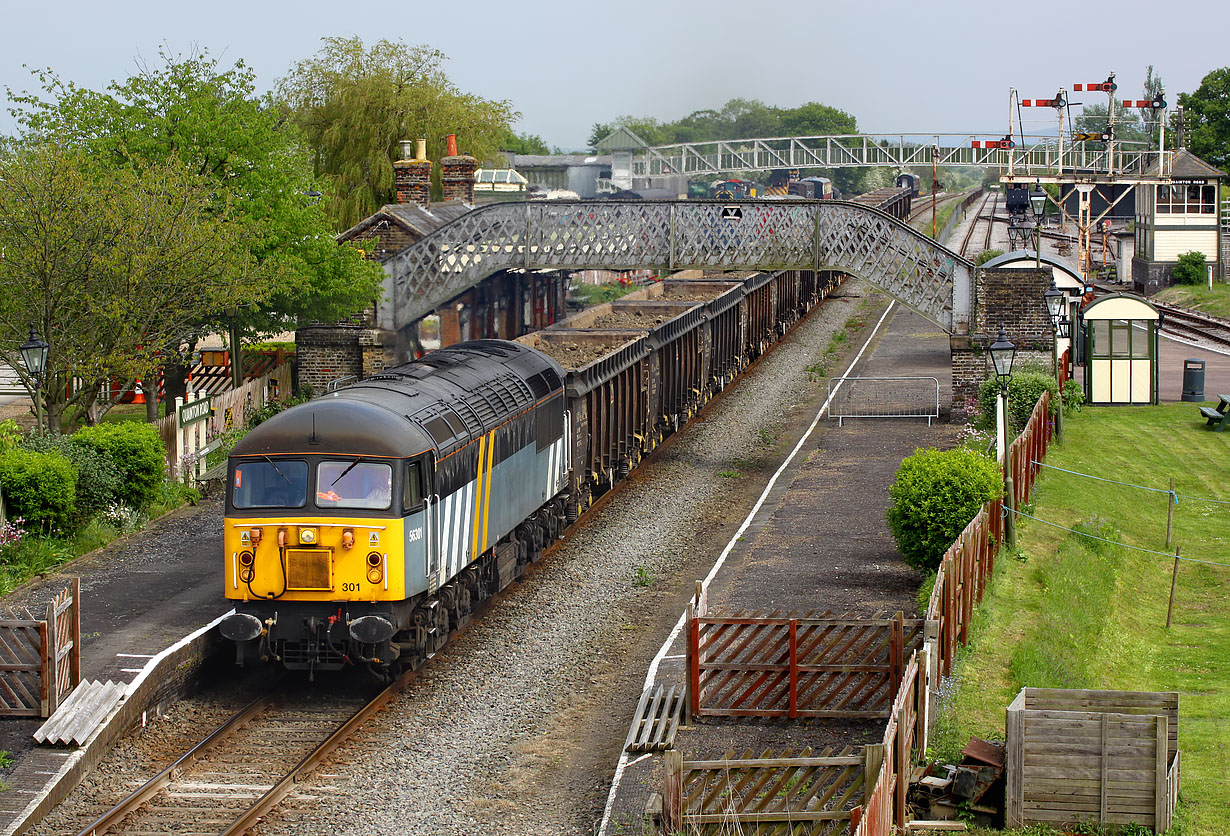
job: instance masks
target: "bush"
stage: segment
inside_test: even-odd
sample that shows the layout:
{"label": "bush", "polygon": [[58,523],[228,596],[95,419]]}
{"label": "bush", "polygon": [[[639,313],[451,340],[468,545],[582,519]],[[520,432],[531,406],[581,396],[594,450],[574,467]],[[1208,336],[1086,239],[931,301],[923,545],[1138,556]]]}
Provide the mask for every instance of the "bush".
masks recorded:
{"label": "bush", "polygon": [[933,448],[918,451],[903,461],[889,490],[891,503],[887,513],[889,527],[907,564],[920,571],[936,571],[946,550],[950,547],[984,503],[1002,494],[1002,474],[995,460],[966,449],[942,451]]}
{"label": "bush", "polygon": [[4,419],[0,424],[0,453],[4,453],[17,447],[20,443],[23,437],[20,427],[14,419]]}
{"label": "bush", "polygon": [[1004,254],[1003,251],[999,249],[986,249],[979,253],[975,258],[975,265],[980,266]]}
{"label": "bush", "polygon": [[69,460],[56,451],[42,453],[23,449],[16,449],[0,455],[0,488],[3,492],[8,513],[24,519],[24,528],[28,531],[46,533],[70,529],[76,516],[75,470]]}
{"label": "bush", "polygon": [[73,435],[76,440],[108,454],[114,462],[120,478],[120,484],[114,499],[136,509],[144,509],[156,498],[165,476],[166,463],[164,447],[155,427],[150,424],[134,422],[120,422],[83,428]]}
{"label": "bush", "polygon": [[[1057,380],[1051,375],[1042,371],[1024,370],[1013,374],[1008,386],[1008,416],[1010,428],[1020,432],[1026,425],[1043,391],[1051,391],[1051,410],[1052,415],[1057,409],[1059,392]],[[997,399],[999,392],[999,382],[992,376],[982,383],[979,390],[979,401],[982,425],[987,428],[994,429],[996,420]]]}
{"label": "bush", "polygon": [[76,473],[75,481],[76,503],[78,522],[83,522],[98,514],[114,501],[121,484],[119,469],[109,454],[93,446],[82,442],[74,435],[43,436],[27,437],[21,446],[25,449],[42,453],[57,452],[64,456],[73,466]]}
{"label": "bush", "polygon": [[1203,284],[1207,279],[1208,275],[1205,256],[1202,252],[1190,251],[1179,255],[1177,263],[1172,271],[1172,276],[1176,284],[1195,285]]}

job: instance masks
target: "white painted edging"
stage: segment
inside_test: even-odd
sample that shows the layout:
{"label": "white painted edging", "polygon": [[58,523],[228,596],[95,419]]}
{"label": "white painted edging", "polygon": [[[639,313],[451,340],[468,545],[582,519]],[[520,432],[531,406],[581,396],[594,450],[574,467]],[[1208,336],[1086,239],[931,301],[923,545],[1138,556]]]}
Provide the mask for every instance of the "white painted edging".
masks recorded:
{"label": "white painted edging", "polygon": [[[841,382],[829,394],[806,431],[771,478],[755,504],[716,560],[710,571],[702,583],[705,589],[711,583],[738,541],[754,520],[780,477],[791,463],[807,441],[828,409],[832,399],[840,390]],[[628,764],[628,754],[622,751],[615,771],[597,836],[605,836],[623,773]],[[649,689],[655,681],[658,668],[683,628],[686,618],[686,611],[681,613],[675,625],[648,668],[644,688]],[[848,378],[895,305],[896,300],[892,300],[841,378],[842,384]]]}

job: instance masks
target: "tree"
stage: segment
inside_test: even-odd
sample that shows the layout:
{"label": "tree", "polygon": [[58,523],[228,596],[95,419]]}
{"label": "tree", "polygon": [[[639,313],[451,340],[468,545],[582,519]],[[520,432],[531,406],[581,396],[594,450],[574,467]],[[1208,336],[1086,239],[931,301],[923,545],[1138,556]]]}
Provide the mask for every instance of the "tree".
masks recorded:
{"label": "tree", "polygon": [[523,134],[517,134],[509,129],[499,143],[499,148],[503,152],[521,155],[546,155],[551,153],[549,146],[537,135]]}
{"label": "tree", "polygon": [[212,180],[185,170],[177,160],[142,168],[110,168],[83,150],[29,142],[0,159],[0,252],[0,358],[16,369],[33,396],[35,389],[15,351],[32,323],[51,345],[43,385],[48,425],[54,432],[72,425],[94,403],[106,382],[151,378],[160,348],[186,340],[221,304],[252,305],[262,302],[271,290],[261,270],[250,260],[245,242],[248,227],[226,217],[226,197]]}
{"label": "tree", "polygon": [[447,56],[433,48],[382,40],[367,48],[360,38],[324,38],[324,45],[314,56],[297,63],[277,85],[277,94],[307,138],[316,174],[328,180],[327,205],[340,230],[353,225],[395,198],[392,162],[400,157],[399,142],[425,136],[431,160],[444,156],[446,134],[457,134],[463,151],[483,161],[495,160],[512,121],[519,116],[507,101],[488,100],[460,91],[448,78],[442,66]]}
{"label": "tree", "polygon": [[48,70],[35,71],[43,93],[8,94],[17,104],[13,111],[25,132],[22,143],[54,143],[86,153],[95,163],[93,170],[124,179],[174,167],[203,180],[201,195],[209,199],[195,208],[242,227],[242,237],[231,239],[243,252],[231,261],[243,262],[251,280],[265,283],[265,293],[246,299],[216,297],[212,308],[201,307],[195,326],[180,333],[180,342],[155,346],[171,364],[168,383],[183,376],[174,374],[175,363],[201,334],[235,326],[242,337],[277,333],[306,320],[332,321],[358,313],[379,295],[380,271],[351,246],[336,246],[332,220],[311,196],[316,186],[306,145],[280,109],[254,94],[254,73],[240,61],[226,69],[204,52],[175,56],[163,48],[156,64],[140,63],[136,75],[98,91],[78,87]]}
{"label": "tree", "polygon": [[1186,146],[1195,154],[1211,164],[1224,169],[1230,165],[1230,68],[1221,68],[1211,72],[1204,77],[1198,89],[1193,94],[1179,94],[1178,102],[1184,109],[1185,118]]}

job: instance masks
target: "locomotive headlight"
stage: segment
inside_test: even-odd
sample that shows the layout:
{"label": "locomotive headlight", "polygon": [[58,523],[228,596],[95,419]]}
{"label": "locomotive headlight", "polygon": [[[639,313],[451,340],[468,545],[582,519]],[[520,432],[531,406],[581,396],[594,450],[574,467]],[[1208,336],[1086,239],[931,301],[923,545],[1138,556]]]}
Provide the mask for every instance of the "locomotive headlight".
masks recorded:
{"label": "locomotive headlight", "polygon": [[342,531],[341,542],[342,548],[348,550],[354,547],[355,537],[354,530],[349,528]]}
{"label": "locomotive headlight", "polygon": [[368,567],[366,575],[369,582],[373,584],[379,584],[383,579],[383,559],[381,554],[376,552],[372,552],[368,554],[366,559]]}
{"label": "locomotive headlight", "polygon": [[254,556],[251,551],[245,550],[239,553],[238,558],[240,566],[239,573],[239,579],[246,583],[250,583],[254,577]]}
{"label": "locomotive headlight", "polygon": [[316,529],[312,527],[301,527],[299,530],[299,542],[304,545],[314,545],[318,542]]}

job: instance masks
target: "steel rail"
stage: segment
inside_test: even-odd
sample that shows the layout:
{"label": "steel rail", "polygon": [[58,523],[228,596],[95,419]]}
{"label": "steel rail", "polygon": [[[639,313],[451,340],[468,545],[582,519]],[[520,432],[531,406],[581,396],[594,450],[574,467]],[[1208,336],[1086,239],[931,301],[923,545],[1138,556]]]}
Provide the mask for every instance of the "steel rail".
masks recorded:
{"label": "steel rail", "polygon": [[983,198],[976,213],[972,217],[958,253],[965,258],[975,230],[982,217],[982,213],[989,201],[991,200],[993,193],[988,192]]}
{"label": "steel rail", "polygon": [[1164,314],[1163,327],[1201,338],[1222,345],[1230,345],[1230,324],[1182,309],[1163,304],[1153,303]]}
{"label": "steel rail", "polygon": [[108,830],[170,783],[176,772],[194,762],[199,757],[223,740],[271,703],[278,690],[274,689],[255,699],[186,752],[175,761],[81,831],[76,836],[95,836]]}

